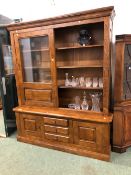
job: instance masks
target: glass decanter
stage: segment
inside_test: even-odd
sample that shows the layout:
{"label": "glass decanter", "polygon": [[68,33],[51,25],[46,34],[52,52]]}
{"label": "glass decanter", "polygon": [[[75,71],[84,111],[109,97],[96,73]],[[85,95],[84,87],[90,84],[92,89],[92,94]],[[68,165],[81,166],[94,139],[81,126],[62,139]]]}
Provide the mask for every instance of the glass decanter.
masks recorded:
{"label": "glass decanter", "polygon": [[69,78],[68,77],[68,73],[65,73],[66,78],[65,81],[65,86],[69,86],[70,84]]}
{"label": "glass decanter", "polygon": [[87,102],[86,95],[85,91],[84,90],[83,96],[83,100],[81,106],[82,110],[88,110],[89,106]]}
{"label": "glass decanter", "polygon": [[77,85],[77,84],[76,80],[74,76],[72,76],[71,86],[74,87],[78,86]]}
{"label": "glass decanter", "polygon": [[96,94],[90,94],[92,101],[92,109],[91,110],[93,111],[100,112],[100,96],[103,94],[99,93],[94,93]]}
{"label": "glass decanter", "polygon": [[80,98],[81,97],[77,96],[75,98],[75,109],[80,110]]}

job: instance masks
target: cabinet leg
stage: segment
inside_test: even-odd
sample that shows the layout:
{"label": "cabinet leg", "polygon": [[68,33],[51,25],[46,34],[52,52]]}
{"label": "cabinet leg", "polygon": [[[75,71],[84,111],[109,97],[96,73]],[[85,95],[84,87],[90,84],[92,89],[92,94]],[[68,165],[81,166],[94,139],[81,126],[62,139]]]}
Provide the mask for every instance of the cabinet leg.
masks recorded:
{"label": "cabinet leg", "polygon": [[125,148],[113,146],[112,149],[113,152],[122,153],[126,152],[126,148],[127,150],[126,146]]}

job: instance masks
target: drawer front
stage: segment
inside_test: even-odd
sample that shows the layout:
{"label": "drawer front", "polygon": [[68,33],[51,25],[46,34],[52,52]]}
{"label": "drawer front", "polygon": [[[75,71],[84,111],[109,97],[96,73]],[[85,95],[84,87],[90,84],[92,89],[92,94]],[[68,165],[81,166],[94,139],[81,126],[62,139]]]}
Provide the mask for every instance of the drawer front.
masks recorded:
{"label": "drawer front", "polygon": [[54,126],[48,125],[44,125],[44,129],[46,133],[47,132],[56,133],[57,132],[57,128]]}
{"label": "drawer front", "polygon": [[44,117],[44,124],[48,124],[58,126],[62,126],[67,127],[68,125],[68,120],[64,119],[61,119],[49,117]]}
{"label": "drawer front", "polygon": [[68,125],[68,120],[64,119],[56,119],[56,125],[58,126],[62,126],[67,127]]}
{"label": "drawer front", "polygon": [[56,133],[59,135],[69,135],[69,129],[67,128],[59,127],[48,125],[44,125],[44,128],[45,132]]}
{"label": "drawer front", "polygon": [[69,129],[67,128],[57,127],[57,133],[60,134],[65,135],[69,135]]}
{"label": "drawer front", "polygon": [[43,139],[50,141],[54,141],[66,143],[73,143],[73,137],[72,124],[72,120],[60,118],[52,117],[45,116],[44,118],[43,116]]}
{"label": "drawer front", "polygon": [[57,141],[57,135],[46,133],[45,134],[45,138],[50,140],[54,140]]}
{"label": "drawer front", "polygon": [[55,125],[56,121],[55,123],[55,118],[44,117],[44,124],[46,124]]}
{"label": "drawer front", "polygon": [[45,138],[52,141],[56,141],[65,143],[69,143],[69,137],[62,136],[49,133],[45,133]]}

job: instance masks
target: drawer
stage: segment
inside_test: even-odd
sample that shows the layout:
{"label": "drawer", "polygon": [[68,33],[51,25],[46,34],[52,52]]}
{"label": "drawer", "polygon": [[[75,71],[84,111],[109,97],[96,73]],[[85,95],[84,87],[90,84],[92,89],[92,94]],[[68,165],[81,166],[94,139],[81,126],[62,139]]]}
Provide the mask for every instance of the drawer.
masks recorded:
{"label": "drawer", "polygon": [[64,119],[53,118],[49,117],[44,117],[44,124],[48,124],[52,125],[61,126],[67,127],[68,125],[68,120]]}
{"label": "drawer", "polygon": [[45,138],[49,140],[56,141],[60,142],[69,143],[69,137],[61,136],[53,134],[47,133],[45,133]]}
{"label": "drawer", "polygon": [[69,143],[69,137],[62,136],[58,136],[58,141],[60,142]]}
{"label": "drawer", "polygon": [[56,119],[56,125],[59,126],[66,126],[64,127],[68,126],[68,120],[64,119]]}
{"label": "drawer", "polygon": [[49,132],[56,133],[57,132],[57,128],[54,126],[48,125],[44,125],[44,128],[45,132]]}
{"label": "drawer", "polygon": [[55,118],[44,117],[44,124],[48,124],[55,125],[56,121],[55,122]]}
{"label": "drawer", "polygon": [[56,140],[57,142],[57,135],[46,133],[45,134],[45,138],[51,140]]}
{"label": "drawer", "polygon": [[57,133],[60,134],[65,135],[69,135],[69,129],[67,128],[57,127]]}
{"label": "drawer", "polygon": [[58,134],[67,135],[69,134],[69,129],[67,128],[59,127],[48,125],[44,125],[44,128],[45,132],[58,133]]}

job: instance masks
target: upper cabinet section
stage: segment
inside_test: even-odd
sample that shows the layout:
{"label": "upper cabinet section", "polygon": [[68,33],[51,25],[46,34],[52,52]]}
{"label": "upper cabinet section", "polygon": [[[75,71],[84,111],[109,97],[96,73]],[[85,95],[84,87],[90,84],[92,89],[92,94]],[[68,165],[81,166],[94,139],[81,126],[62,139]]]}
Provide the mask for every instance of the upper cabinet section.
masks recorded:
{"label": "upper cabinet section", "polygon": [[131,100],[131,36],[130,34],[126,34],[124,35],[117,35],[116,38],[116,58],[115,75],[115,88],[114,86],[115,92],[115,101],[116,103],[120,102],[129,101]]}
{"label": "upper cabinet section", "polygon": [[[25,100],[27,105],[33,104],[37,105],[39,100],[40,105],[45,105],[44,101],[48,104],[63,108],[67,108],[76,102],[75,99],[80,99],[80,104],[87,99],[89,106],[89,110],[106,113],[106,115],[109,111],[110,87],[110,78],[111,70],[110,72],[111,65],[110,65],[112,26],[112,21],[114,13],[114,8],[110,7],[97,9],[81,12],[53,18],[24,23],[21,23],[8,26],[11,34],[16,72],[17,81],[19,86],[20,97],[24,97],[21,103],[22,105]],[[95,95],[95,101],[99,107],[95,111],[93,105]],[[33,103],[29,103],[32,99]],[[83,110],[81,106],[79,110]]]}
{"label": "upper cabinet section", "polygon": [[19,39],[20,51],[22,63],[23,75],[23,81],[26,82],[36,82],[51,83],[51,73],[50,68],[51,70],[50,63],[50,57],[49,46],[49,42],[48,35],[44,35],[46,36],[32,37],[30,37]]}

